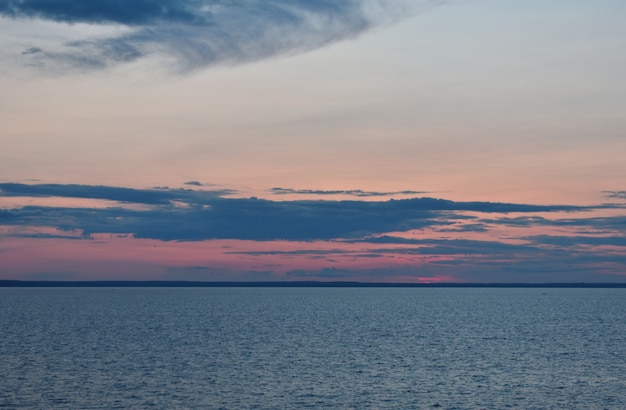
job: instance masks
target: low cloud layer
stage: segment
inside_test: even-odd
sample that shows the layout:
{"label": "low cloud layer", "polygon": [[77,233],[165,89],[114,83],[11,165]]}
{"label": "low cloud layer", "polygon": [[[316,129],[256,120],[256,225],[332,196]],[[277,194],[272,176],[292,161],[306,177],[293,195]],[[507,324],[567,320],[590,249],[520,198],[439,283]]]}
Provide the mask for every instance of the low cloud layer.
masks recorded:
{"label": "low cloud layer", "polygon": [[[626,211],[622,205],[610,204],[587,206],[518,204],[480,201],[464,202],[424,197],[373,201],[369,198],[350,200],[315,199],[283,201],[230,197],[233,190],[149,189],[80,185],[0,183],[0,205],[21,200],[24,205],[0,207],[0,258],[21,260],[18,253],[30,258],[28,251],[36,241],[62,241],[72,250],[69,261],[61,260],[59,267],[72,266],[77,272],[85,267],[72,260],[81,252],[102,252],[111,247],[104,260],[114,264],[127,258],[148,264],[146,269],[154,270],[151,260],[173,255],[182,262],[163,261],[163,268],[174,275],[176,263],[184,274],[204,280],[214,280],[215,271],[246,272],[251,275],[261,272],[266,278],[336,280],[452,280],[482,282],[520,282],[621,281],[626,268]],[[134,246],[141,251],[124,256],[125,249]],[[187,264],[204,268],[185,271]],[[115,242],[124,241],[123,248],[116,247]],[[124,269],[135,269],[125,261]],[[74,206],[58,206],[66,201]],[[341,192],[365,192],[358,189]],[[187,185],[200,186],[191,180]]]}
{"label": "low cloud layer", "polygon": [[52,196],[64,198],[86,198],[152,205],[147,211],[118,208],[90,209],[34,206],[0,211],[0,224],[46,226],[58,227],[64,230],[81,231],[87,236],[98,233],[132,234],[136,237],[169,240],[243,239],[252,240],[328,240],[342,238],[359,238],[396,231],[406,231],[428,227],[449,225],[459,218],[464,219],[461,213],[468,211],[487,213],[518,213],[580,211],[587,207],[560,205],[537,205],[485,202],[459,202],[425,197],[378,202],[306,200],[278,202],[253,198],[224,198],[231,190],[201,191],[178,189],[159,189],[145,190],[100,186],[40,184],[32,185],[0,183],[0,196]]}
{"label": "low cloud layer", "polygon": [[216,64],[236,64],[259,60],[271,57],[308,51],[339,41],[355,37],[373,28],[399,20],[440,3],[436,0],[179,0],[142,0],[128,1],[92,0],[87,1],[65,0],[5,0],[0,2],[0,16],[15,19],[33,19],[70,24],[83,24],[127,27],[124,34],[70,41],[55,48],[45,48],[35,43],[22,51],[22,58],[33,64],[81,69],[99,69],[125,62],[135,61],[151,55],[156,55],[174,62],[177,69],[184,72]]}

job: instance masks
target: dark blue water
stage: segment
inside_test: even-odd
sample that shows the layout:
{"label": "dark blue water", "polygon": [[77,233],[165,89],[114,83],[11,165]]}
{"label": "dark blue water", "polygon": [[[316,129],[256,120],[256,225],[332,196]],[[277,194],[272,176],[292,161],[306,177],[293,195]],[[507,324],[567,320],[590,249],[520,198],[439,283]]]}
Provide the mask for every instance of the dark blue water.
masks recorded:
{"label": "dark blue water", "polygon": [[626,409],[626,289],[514,289],[224,288],[16,289],[4,288],[0,290],[0,407],[11,408],[291,408],[432,408],[455,409],[493,408],[580,409]]}

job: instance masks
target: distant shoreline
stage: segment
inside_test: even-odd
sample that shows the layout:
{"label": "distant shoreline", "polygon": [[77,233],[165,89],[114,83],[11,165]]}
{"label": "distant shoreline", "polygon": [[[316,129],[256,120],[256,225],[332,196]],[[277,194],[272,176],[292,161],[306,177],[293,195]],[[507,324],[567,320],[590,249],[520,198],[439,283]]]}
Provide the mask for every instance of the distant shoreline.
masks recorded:
{"label": "distant shoreline", "polygon": [[88,287],[92,288],[107,287],[157,287],[161,288],[180,287],[236,287],[313,288],[626,288],[626,283],[416,283],[388,283],[366,282],[349,282],[333,281],[329,282],[307,281],[298,281],[274,282],[270,281],[258,282],[212,282],[190,281],[34,281],[12,280],[0,280],[0,287]]}

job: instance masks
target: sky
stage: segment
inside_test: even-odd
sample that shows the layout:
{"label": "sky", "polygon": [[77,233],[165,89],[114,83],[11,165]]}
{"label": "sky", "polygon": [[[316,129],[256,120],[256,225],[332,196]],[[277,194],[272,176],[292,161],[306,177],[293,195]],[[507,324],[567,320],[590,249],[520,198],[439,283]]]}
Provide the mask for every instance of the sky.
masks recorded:
{"label": "sky", "polygon": [[129,3],[109,0],[0,0],[0,279],[43,280],[351,281],[428,283],[435,282],[626,282],[626,24],[626,3],[620,0],[493,1],[489,0],[137,0]]}

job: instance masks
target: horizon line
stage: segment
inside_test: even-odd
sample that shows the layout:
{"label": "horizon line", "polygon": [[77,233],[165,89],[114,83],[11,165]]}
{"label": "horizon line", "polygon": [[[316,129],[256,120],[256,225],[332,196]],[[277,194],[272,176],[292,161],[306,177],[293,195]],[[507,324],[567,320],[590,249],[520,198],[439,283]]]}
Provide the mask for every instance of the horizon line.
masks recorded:
{"label": "horizon line", "polygon": [[94,288],[113,287],[244,287],[319,288],[345,287],[360,288],[418,288],[549,288],[626,288],[626,283],[614,282],[550,282],[540,283],[536,282],[526,283],[468,282],[424,283],[416,283],[400,282],[396,283],[380,282],[336,281],[206,281],[154,280],[99,280],[91,281],[33,280],[0,280],[0,287],[90,287]]}

